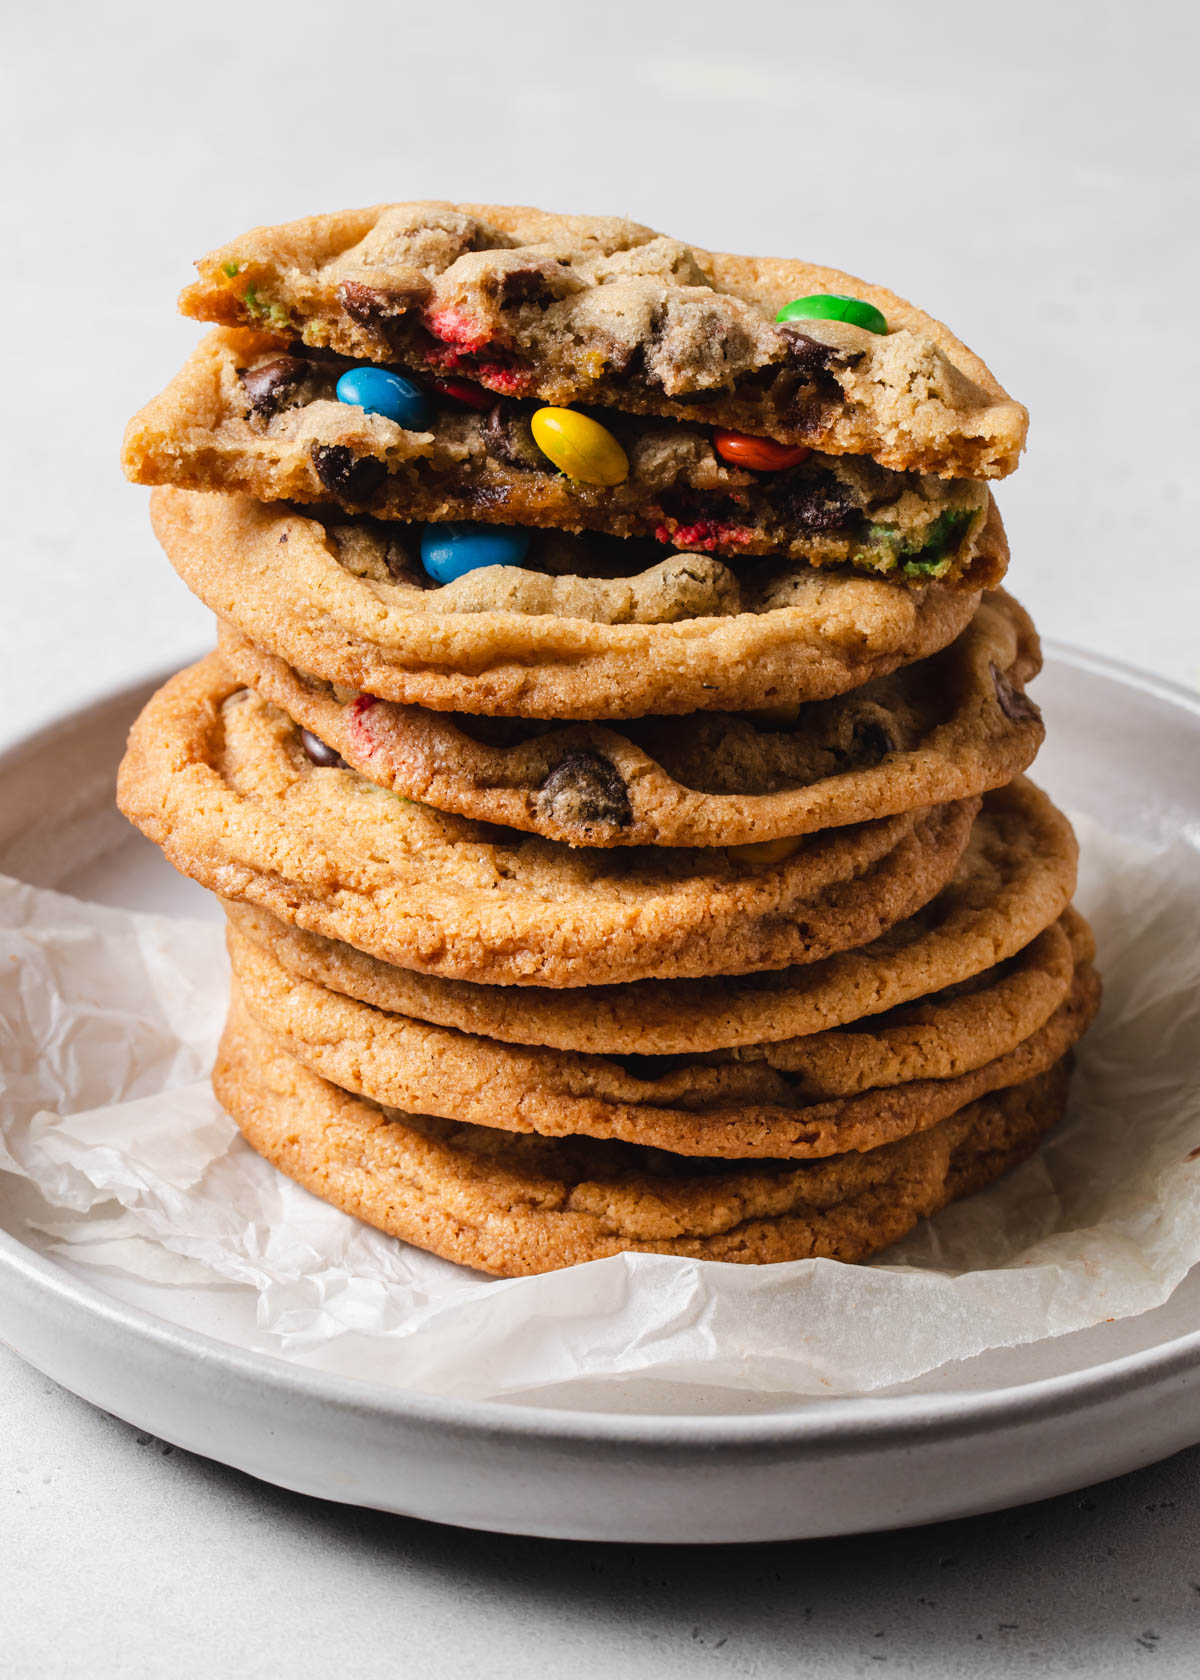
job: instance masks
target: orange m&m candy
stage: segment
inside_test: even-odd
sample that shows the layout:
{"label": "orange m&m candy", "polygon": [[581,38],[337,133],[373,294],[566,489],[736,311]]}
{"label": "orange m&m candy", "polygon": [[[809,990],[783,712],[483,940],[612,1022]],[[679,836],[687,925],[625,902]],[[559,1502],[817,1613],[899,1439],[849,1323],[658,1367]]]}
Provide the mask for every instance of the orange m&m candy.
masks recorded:
{"label": "orange m&m candy", "polygon": [[762,471],[779,471],[800,464],[812,453],[807,447],[785,445],[771,439],[753,436],[734,431],[716,429],[713,438],[715,450],[720,457],[731,464]]}

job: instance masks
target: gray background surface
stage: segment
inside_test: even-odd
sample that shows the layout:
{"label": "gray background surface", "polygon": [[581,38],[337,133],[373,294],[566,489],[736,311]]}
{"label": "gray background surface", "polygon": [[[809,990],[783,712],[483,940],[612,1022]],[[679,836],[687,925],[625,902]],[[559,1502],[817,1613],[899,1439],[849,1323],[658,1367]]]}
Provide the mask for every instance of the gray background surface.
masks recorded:
{"label": "gray background surface", "polygon": [[[1196,14],[1184,5],[804,5],[608,1],[604,6],[315,4],[168,6],[25,6],[6,17],[2,102],[8,229],[0,280],[10,381],[0,420],[6,486],[0,672],[6,730],[38,722],[205,646],[210,625],[153,547],[141,493],[123,484],[115,463],[122,423],[167,378],[196,336],[171,306],[195,256],[253,224],[378,199],[438,196],[630,214],[714,248],[807,255],[887,283],[951,322],[1034,413],[1028,460],[999,496],[1015,554],[1010,580],[1044,631],[1193,684],[1200,666],[1197,556]],[[6,1674],[92,1676],[335,1674],[905,1675],[1194,1674],[1200,1661],[1200,1453],[1044,1506],[912,1534],[731,1552],[607,1549],[464,1534],[304,1501],[170,1449],[85,1406],[0,1350],[0,1642]]]}

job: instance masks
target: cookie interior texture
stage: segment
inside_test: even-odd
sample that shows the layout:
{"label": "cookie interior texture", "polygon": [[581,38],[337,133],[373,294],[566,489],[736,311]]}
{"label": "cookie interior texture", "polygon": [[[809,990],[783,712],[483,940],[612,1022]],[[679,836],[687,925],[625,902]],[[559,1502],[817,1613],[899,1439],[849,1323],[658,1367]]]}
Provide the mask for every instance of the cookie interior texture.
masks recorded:
{"label": "cookie interior texture", "polygon": [[817,1256],[857,1262],[895,1241],[924,1216],[989,1184],[1029,1154],[1065,1108],[1069,1057],[1035,1078],[983,1098],[921,1132],[874,1150],[800,1163],[707,1161],[605,1140],[551,1139],[396,1112],[346,1092],[309,1071],[249,1017],[236,993],[214,1073],[214,1090],[253,1148],[297,1182],[348,1213],[445,1258],[497,1275],[527,1275],[631,1250],[749,1263],[776,1262]]}
{"label": "cookie interior texture", "polygon": [[298,1060],[335,1084],[383,1105],[511,1131],[615,1139],[690,1156],[733,1158],[802,1158],[873,1149],[935,1123],[991,1091],[1045,1072],[1080,1039],[1099,1003],[1090,930],[1075,916],[1067,929],[1050,928],[1030,951],[962,988],[834,1034],[742,1049],[722,1056],[619,1060],[513,1046],[388,1014],[294,976],[231,927],[229,945],[237,987],[249,1013]]}
{"label": "cookie interior texture", "polygon": [[219,651],[235,675],[318,737],[370,781],[436,807],[577,846],[747,844],[834,827],[976,794],[1005,783],[1031,763],[1044,735],[1039,712],[1023,688],[1040,666],[1040,646],[1029,618],[1009,595],[986,595],[968,628],[944,651],[832,700],[770,711],[631,720],[624,727],[458,716],[380,701],[297,671],[223,624]]}
{"label": "cookie interior texture", "polygon": [[919,910],[862,947],[781,971],[695,980],[647,980],[628,985],[594,985],[568,990],[480,985],[444,980],[380,961],[351,945],[302,928],[251,903],[225,903],[231,922],[294,974],[383,1010],[494,1039],[604,1055],[690,1055],[808,1036],[898,1007],[973,978],[1020,952],[1064,913],[1075,886],[1077,850],[1070,824],[1032,783],[1022,778],[987,795],[951,882]]}
{"label": "cookie interior texture", "polygon": [[[347,356],[468,377],[503,396],[538,396],[552,404],[589,403],[692,420],[698,411],[715,424],[831,452],[869,455],[890,468],[973,478],[1001,477],[1014,469],[1025,441],[1027,414],[948,328],[894,294],[829,268],[802,262],[711,253],[620,218],[559,216],[521,207],[426,202],[376,206],[250,231],[200,260],[198,281],[181,298],[183,313],[219,323],[265,330],[285,346],[297,341]],[[881,309],[889,330],[883,335],[837,320],[775,322],[782,305],[815,293],[853,295]]]}
{"label": "cookie interior texture", "polygon": [[[938,651],[962,632],[978,606],[979,595],[935,581],[909,590],[880,579],[786,563],[756,568],[752,596],[725,563],[710,555],[676,555],[628,578],[492,565],[431,589],[392,554],[393,529],[361,518],[326,522],[242,496],[165,489],[151,496],[152,522],[166,554],[192,592],[257,646],[311,676],[392,701],[459,713],[590,720],[758,708],[829,698]],[[599,553],[595,539],[575,539],[588,557]]]}
{"label": "cookie interior texture", "polygon": [[205,339],[165,390],[128,425],[123,452],[124,469],[135,482],[247,493],[264,500],[332,504],[389,521],[473,521],[646,539],[633,547],[642,567],[673,549],[851,567],[906,582],[942,578],[972,590],[998,584],[1008,556],[988,526],[991,499],[983,482],[890,471],[864,456],[811,455],[786,470],[762,472],[727,463],[716,450],[713,426],[592,410],[626,453],[629,474],[617,485],[593,485],[565,475],[538,448],[530,425],[538,403],[503,397],[485,413],[427,392],[428,420],[416,430],[336,397],[338,378],[356,364],[327,354],[279,354],[278,344],[260,334],[219,331]]}
{"label": "cookie interior texture", "polygon": [[452,978],[508,985],[568,986],[779,968],[864,943],[923,904],[948,882],[966,845],[978,800],[965,800],[800,839],[790,855],[776,862],[745,862],[723,848],[576,849],[439,812],[392,795],[349,769],[317,768],[307,757],[295,722],[242,686],[216,654],[175,677],[149,701],[132,731],[117,790],[121,808],[181,870],[226,897],[240,898],[395,964]]}

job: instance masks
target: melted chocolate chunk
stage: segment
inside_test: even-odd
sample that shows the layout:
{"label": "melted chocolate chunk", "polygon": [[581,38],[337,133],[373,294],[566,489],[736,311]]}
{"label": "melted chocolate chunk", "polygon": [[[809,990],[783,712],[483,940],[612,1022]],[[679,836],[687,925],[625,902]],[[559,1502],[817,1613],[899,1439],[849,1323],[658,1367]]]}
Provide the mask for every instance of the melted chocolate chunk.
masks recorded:
{"label": "melted chocolate chunk", "polygon": [[1039,707],[1021,691],[1015,687],[1005,672],[992,663],[990,669],[999,705],[1007,718],[1014,723],[1041,722],[1041,715]]}
{"label": "melted chocolate chunk", "polygon": [[422,301],[430,289],[427,283],[404,288],[370,287],[360,282],[346,280],[338,289],[345,311],[359,324],[387,338],[390,327],[394,327],[409,309]]}
{"label": "melted chocolate chunk", "polygon": [[801,533],[813,534],[842,529],[850,525],[858,515],[858,510],[848,490],[836,480],[812,477],[801,472],[778,477],[769,487],[769,504],[779,516]]}
{"label": "melted chocolate chunk", "polygon": [[398,541],[386,540],[382,550],[384,563],[391,577],[396,581],[425,590],[435,587],[434,581],[425,570],[423,566],[413,564],[409,556]]}
{"label": "melted chocolate chunk", "polygon": [[502,485],[480,485],[467,488],[462,499],[476,510],[493,510],[505,507],[510,499],[509,487]]}
{"label": "melted chocolate chunk", "polygon": [[546,274],[540,269],[532,267],[525,269],[509,270],[502,275],[499,287],[499,301],[502,306],[530,303],[545,305],[555,301],[556,294]]}
{"label": "melted chocolate chunk", "polygon": [[345,762],[339,754],[307,729],[301,728],[300,733],[301,744],[306,755],[315,766],[325,768],[345,768]]}
{"label": "melted chocolate chunk", "polygon": [[593,826],[628,827],[632,820],[632,811],[626,787],[617,770],[609,760],[596,753],[581,751],[566,755],[548,774],[539,789],[538,805],[563,826],[586,830]]}
{"label": "melted chocolate chunk", "polygon": [[853,733],[852,755],[856,763],[866,766],[876,765],[895,749],[898,744],[885,724],[877,719],[865,719],[858,722]]}
{"label": "melted chocolate chunk", "polygon": [[484,441],[488,454],[514,467],[532,470],[548,470],[548,461],[535,444],[529,422],[529,410],[512,400],[501,400],[491,408],[484,423]]}
{"label": "melted chocolate chunk", "polygon": [[355,503],[368,503],[382,486],[386,476],[386,465],[373,457],[358,457],[345,445],[323,445],[314,443],[311,448],[311,458],[317,474],[325,488],[340,500]]}
{"label": "melted chocolate chunk", "polygon": [[291,355],[284,355],[257,367],[238,369],[238,378],[250,402],[252,411],[260,417],[269,418],[277,409],[283,397],[300,383],[309,371],[307,360]]}
{"label": "melted chocolate chunk", "polygon": [[808,336],[796,326],[784,323],[780,325],[778,331],[787,344],[787,361],[792,368],[810,377],[827,371],[839,353],[836,348]]}

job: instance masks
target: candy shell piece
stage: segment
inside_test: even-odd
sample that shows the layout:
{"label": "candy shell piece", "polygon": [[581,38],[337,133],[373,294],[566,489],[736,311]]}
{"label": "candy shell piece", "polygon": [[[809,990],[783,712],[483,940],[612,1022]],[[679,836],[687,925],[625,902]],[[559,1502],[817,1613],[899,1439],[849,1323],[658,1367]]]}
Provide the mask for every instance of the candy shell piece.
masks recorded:
{"label": "candy shell piece", "polygon": [[363,366],[347,370],[337,381],[336,394],[339,401],[384,416],[409,431],[422,431],[427,429],[433,417],[432,407],[426,394],[412,381],[388,370],[372,366]]}
{"label": "candy shell piece", "polygon": [[878,334],[887,334],[888,326],[885,316],[873,305],[863,300],[839,294],[815,294],[791,301],[780,309],[776,317],[777,322],[804,319],[827,319],[844,321]]}
{"label": "candy shell piece", "polygon": [[521,566],[529,546],[529,531],[523,527],[491,526],[452,522],[429,524],[423,527],[420,542],[421,561],[428,575],[439,584],[449,583],[475,569],[499,565]]}
{"label": "candy shell piece", "polygon": [[447,398],[478,411],[487,412],[494,406],[497,400],[495,394],[470,381],[453,379],[439,379],[431,381],[435,391]]}
{"label": "candy shell piece", "polygon": [[712,436],[716,453],[728,463],[759,471],[781,471],[799,464],[810,455],[811,450],[804,446],[788,446],[774,440],[717,428]]}
{"label": "candy shell piece", "polygon": [[541,452],[570,479],[587,484],[609,487],[622,483],[629,475],[629,458],[614,436],[600,423],[574,410],[558,407],[544,407],[535,412],[530,422],[534,440]]}

